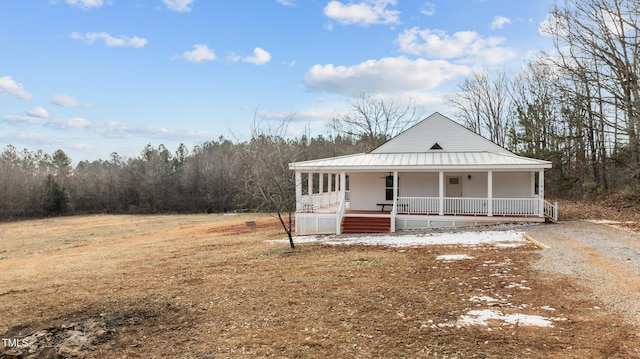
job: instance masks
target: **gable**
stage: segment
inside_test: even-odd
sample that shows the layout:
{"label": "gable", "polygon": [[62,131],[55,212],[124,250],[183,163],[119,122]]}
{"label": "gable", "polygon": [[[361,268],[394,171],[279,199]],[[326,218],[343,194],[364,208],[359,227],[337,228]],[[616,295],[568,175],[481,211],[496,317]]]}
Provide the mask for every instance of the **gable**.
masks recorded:
{"label": "gable", "polygon": [[437,151],[442,152],[480,152],[487,151],[501,153],[512,153],[507,150],[465,128],[459,124],[444,116],[436,112],[402,133],[398,135],[372,151],[370,153],[420,153]]}

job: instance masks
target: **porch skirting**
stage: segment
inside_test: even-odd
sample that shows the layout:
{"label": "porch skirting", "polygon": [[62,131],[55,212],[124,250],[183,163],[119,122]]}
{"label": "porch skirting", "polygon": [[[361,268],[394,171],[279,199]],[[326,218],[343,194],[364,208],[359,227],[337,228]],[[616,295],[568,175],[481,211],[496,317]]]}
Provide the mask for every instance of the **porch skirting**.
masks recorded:
{"label": "porch skirting", "polygon": [[[487,225],[506,223],[521,223],[544,222],[545,218],[541,217],[523,216],[491,216],[435,215],[395,214],[395,225],[391,227],[398,231],[423,230],[437,228],[446,228]],[[295,223],[296,231],[296,235],[331,234],[339,233],[342,220],[336,213],[296,213],[296,219]],[[388,218],[390,224],[393,216],[387,212],[383,213],[377,212],[358,212],[356,213],[346,213],[342,215],[345,217],[355,217]]]}
{"label": "porch skirting", "polygon": [[434,216],[412,215],[404,215],[398,214],[396,217],[396,230],[415,230],[439,228],[460,227],[488,225],[506,223],[520,223],[543,222],[546,220],[540,217],[513,217],[463,216]]}

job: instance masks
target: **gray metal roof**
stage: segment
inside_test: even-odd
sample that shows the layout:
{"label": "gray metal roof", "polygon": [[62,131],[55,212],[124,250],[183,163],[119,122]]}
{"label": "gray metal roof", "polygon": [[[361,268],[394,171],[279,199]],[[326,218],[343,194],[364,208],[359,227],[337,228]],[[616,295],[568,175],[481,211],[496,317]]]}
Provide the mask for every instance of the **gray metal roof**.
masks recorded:
{"label": "gray metal roof", "polygon": [[507,170],[538,169],[551,168],[551,162],[523,157],[511,153],[481,152],[439,152],[408,153],[367,153],[337,157],[293,163],[289,164],[289,169],[304,172],[341,171],[353,172],[358,171],[388,171],[392,170],[413,171],[458,170]]}

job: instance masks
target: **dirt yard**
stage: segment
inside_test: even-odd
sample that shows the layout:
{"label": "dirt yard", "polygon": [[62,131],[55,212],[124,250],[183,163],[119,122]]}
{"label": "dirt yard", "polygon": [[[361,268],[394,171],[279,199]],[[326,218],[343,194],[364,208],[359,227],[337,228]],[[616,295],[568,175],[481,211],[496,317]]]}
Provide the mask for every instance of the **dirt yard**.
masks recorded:
{"label": "dirt yard", "polygon": [[[632,266],[639,266],[638,235],[599,224],[576,222],[519,228],[552,248],[543,250],[531,244],[520,246],[434,246],[397,248],[377,246],[300,243],[294,252],[285,244],[265,241],[284,237],[276,219],[268,216],[175,215],[171,216],[83,216],[0,224],[0,338],[0,358],[36,357],[127,358],[237,358],[248,357],[307,358],[427,357],[433,358],[640,358],[640,328],[635,307],[619,304],[623,301],[637,301],[638,277]],[[601,246],[603,240],[620,237],[620,246]],[[617,254],[609,259],[601,252],[612,247]],[[582,264],[605,268],[586,273]],[[594,234],[585,242],[576,242],[585,232]],[[246,227],[246,221],[256,221],[256,227]],[[595,290],[605,282],[613,285]],[[556,264],[565,260],[568,266]]]}

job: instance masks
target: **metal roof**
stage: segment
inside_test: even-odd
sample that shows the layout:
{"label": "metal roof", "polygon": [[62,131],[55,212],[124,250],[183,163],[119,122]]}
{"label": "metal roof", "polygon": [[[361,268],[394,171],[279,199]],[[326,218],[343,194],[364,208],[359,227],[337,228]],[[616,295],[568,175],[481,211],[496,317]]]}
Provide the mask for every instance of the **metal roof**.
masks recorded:
{"label": "metal roof", "polygon": [[367,153],[337,157],[293,163],[289,164],[289,169],[304,172],[341,171],[388,171],[392,170],[413,171],[458,170],[494,170],[537,169],[551,168],[551,162],[523,157],[510,153],[499,153],[486,151],[482,152],[442,152],[436,150],[432,152],[410,153]]}

